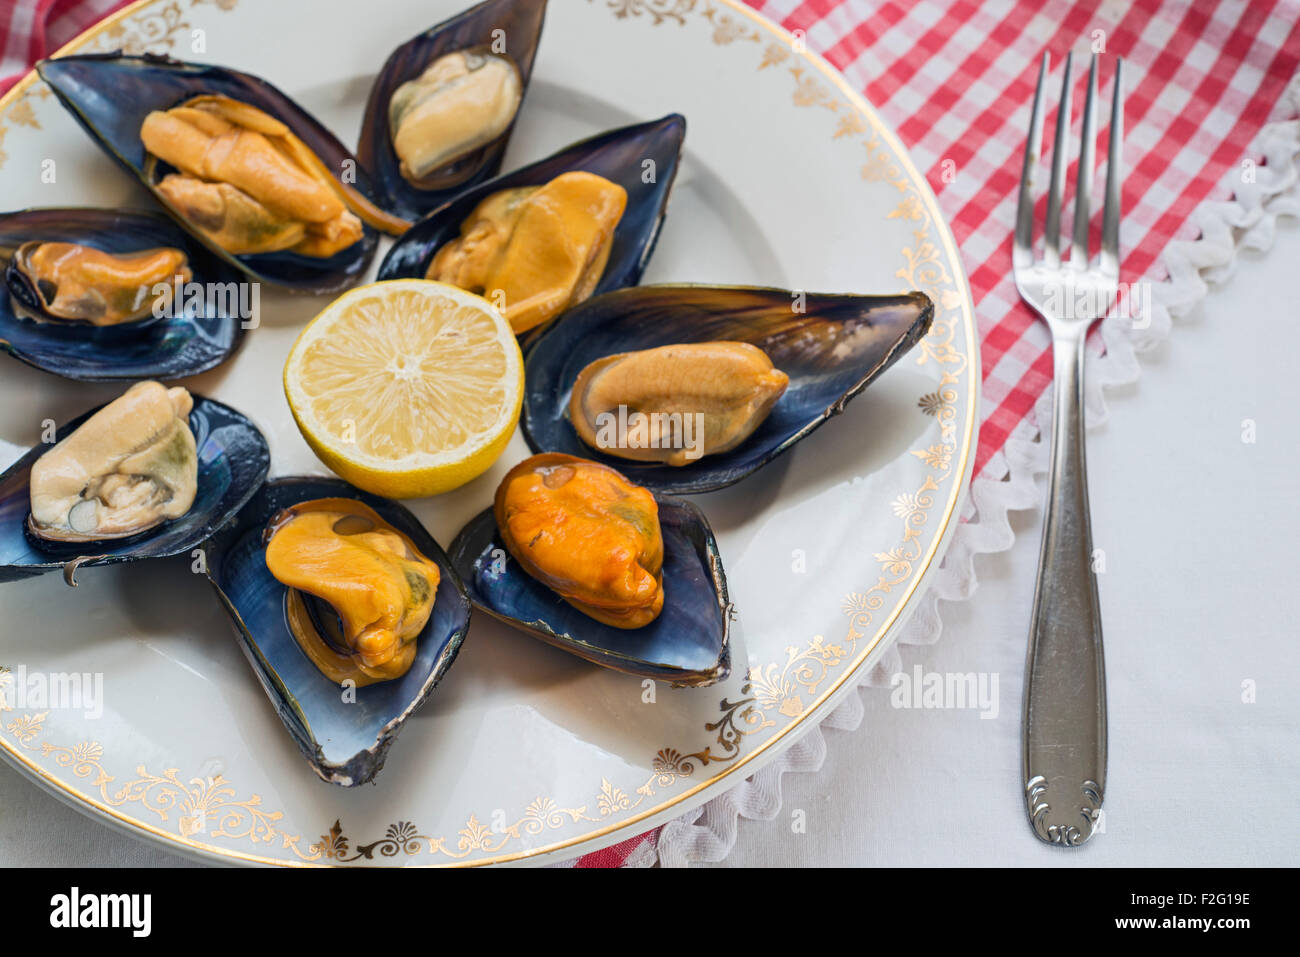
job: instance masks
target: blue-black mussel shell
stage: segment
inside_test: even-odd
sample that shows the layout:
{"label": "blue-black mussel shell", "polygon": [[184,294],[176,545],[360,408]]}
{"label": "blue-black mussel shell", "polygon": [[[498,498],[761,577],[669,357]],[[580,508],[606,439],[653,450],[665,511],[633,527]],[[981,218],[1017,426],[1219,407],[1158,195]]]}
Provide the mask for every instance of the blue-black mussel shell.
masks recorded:
{"label": "blue-black mussel shell", "polygon": [[[282,721],[316,773],[327,782],[350,787],[371,781],[383,766],[388,750],[406,719],[424,703],[453,662],[469,627],[470,605],[463,584],[445,553],[408,509],[360,490],[340,480],[311,477],[290,477],[268,481],[227,528],[214,538],[207,550],[208,577],[232,619],[243,650]],[[323,498],[349,498],[366,503],[439,566],[441,578],[431,616],[417,642],[417,656],[403,677],[354,689],[355,701],[346,702],[339,686],[321,674],[296,643],[285,618],[286,587],[272,576],[266,565],[263,532],[273,516],[293,504]]]}
{"label": "blue-black mussel shell", "polygon": [[724,571],[714,536],[701,510],[686,500],[656,495],[664,547],[664,607],[657,619],[640,629],[622,629],[603,624],[575,609],[552,590],[528,574],[508,552],[490,508],[478,515],[460,532],[450,548],[451,560],[465,582],[472,601],[489,614],[552,645],[594,663],[627,674],[663,681],[679,686],[702,687],[722,681],[729,675],[731,610]]}
{"label": "blue-black mussel shell", "polygon": [[372,174],[377,199],[386,210],[414,221],[459,193],[497,175],[515,123],[493,142],[450,164],[440,176],[439,189],[417,189],[400,174],[400,161],[394,152],[389,120],[389,102],[400,85],[419,76],[434,60],[456,51],[493,45],[499,38],[504,45],[502,52],[510,57],[519,69],[524,91],[523,110],[547,7],[546,0],[488,0],[428,29],[397,48],[387,59],[371,90],[360,132],[357,154],[362,165]]}
{"label": "blue-black mussel shell", "polygon": [[[188,420],[196,440],[198,459],[197,496],[187,514],[129,538],[93,542],[59,543],[34,541],[26,529],[30,508],[29,480],[31,467],[53,445],[41,445],[30,450],[0,476],[0,582],[16,580],[61,569],[68,584],[76,584],[73,575],[79,568],[190,554],[239,511],[261,485],[269,467],[269,450],[264,436],[248,418],[227,405],[196,395]],[[57,428],[54,441],[62,441],[99,409],[94,409]]]}
{"label": "blue-black mussel shell", "polygon": [[[535,452],[558,452],[588,458],[616,468],[634,482],[654,490],[681,494],[706,492],[731,485],[776,458],[838,413],[927,333],[933,317],[933,302],[921,292],[884,296],[806,294],[777,289],[691,285],[655,285],[623,290],[580,303],[551,325],[533,342],[525,364],[526,389],[521,424],[527,442]],[[758,429],[736,448],[679,466],[633,461],[606,454],[583,443],[569,420],[569,401],[574,381],[588,364],[606,356],[672,344],[718,340],[744,341],[759,347],[791,379],[787,390]]]}
{"label": "blue-black mussel shell", "polygon": [[16,314],[9,289],[0,289],[0,348],[27,364],[66,378],[86,381],[155,379],[168,380],[193,376],[217,366],[231,356],[242,340],[245,326],[239,307],[242,274],[211,252],[165,216],[148,212],[89,208],[40,208],[0,214],[0,268],[7,272],[13,252],[24,243],[34,241],[78,243],[119,255],[155,247],[172,247],[186,251],[196,287],[223,289],[222,296],[185,296],[173,314],[99,329],[85,322],[39,321]]}

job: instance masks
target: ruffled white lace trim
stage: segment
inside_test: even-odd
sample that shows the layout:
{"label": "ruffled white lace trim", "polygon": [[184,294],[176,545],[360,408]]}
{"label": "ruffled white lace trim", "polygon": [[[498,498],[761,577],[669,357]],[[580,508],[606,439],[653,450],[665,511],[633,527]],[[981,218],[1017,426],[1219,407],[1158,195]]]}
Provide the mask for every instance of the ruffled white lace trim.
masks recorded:
{"label": "ruffled white lace trim", "polygon": [[[1169,336],[1172,320],[1186,315],[1208,293],[1207,282],[1221,283],[1232,273],[1239,249],[1267,250],[1272,244],[1278,215],[1300,216],[1300,118],[1265,125],[1252,146],[1253,180],[1235,168],[1223,182],[1232,199],[1203,201],[1191,217],[1201,234],[1195,241],[1172,240],[1161,255],[1170,279],[1153,283],[1151,321],[1143,330],[1120,318],[1101,323],[1105,354],[1090,356],[1086,380],[1086,405],[1089,428],[1104,423],[1108,413],[1104,393],[1107,388],[1137,381],[1140,371],[1137,356]],[[889,677],[903,667],[898,645],[928,645],[937,642],[942,631],[939,601],[966,601],[977,589],[974,557],[1009,550],[1015,539],[1007,513],[1041,508],[1042,494],[1035,481],[1048,470],[1049,449],[1035,423],[1050,421],[1052,401],[1050,389],[972,484],[968,506],[931,587],[880,663],[858,686],[888,687]],[[782,775],[820,771],[827,743],[821,728],[851,731],[859,726],[865,710],[858,696],[851,693],[842,704],[782,755],[740,785],[665,826],[655,849],[643,845],[627,862],[629,866],[684,866],[694,861],[721,862],[735,845],[740,817],[752,820],[773,820],[782,808]],[[1298,73],[1289,83],[1275,115],[1300,115],[1300,77]]]}

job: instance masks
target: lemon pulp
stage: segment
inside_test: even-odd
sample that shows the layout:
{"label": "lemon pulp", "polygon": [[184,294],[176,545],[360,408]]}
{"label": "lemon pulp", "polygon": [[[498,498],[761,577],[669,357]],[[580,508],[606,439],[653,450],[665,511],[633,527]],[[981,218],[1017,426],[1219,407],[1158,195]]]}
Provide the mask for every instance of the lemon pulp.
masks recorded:
{"label": "lemon pulp", "polygon": [[501,313],[487,300],[447,284],[413,279],[374,283],[346,292],[306,326],[291,350],[283,372],[286,397],[300,431],[317,456],[337,474],[361,488],[387,497],[406,498],[437,494],[458,487],[486,471],[502,453],[517,423],[523,396],[523,361],[515,336]]}

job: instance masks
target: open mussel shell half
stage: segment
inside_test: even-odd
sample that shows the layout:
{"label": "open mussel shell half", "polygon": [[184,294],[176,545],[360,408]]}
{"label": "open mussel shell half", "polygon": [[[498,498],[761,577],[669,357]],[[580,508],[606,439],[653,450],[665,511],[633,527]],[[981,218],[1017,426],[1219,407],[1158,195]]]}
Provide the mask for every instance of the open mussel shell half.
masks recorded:
{"label": "open mussel shell half", "polygon": [[[388,751],[404,723],[427,699],[455,659],[469,626],[470,604],[460,579],[445,553],[413,515],[401,506],[361,491],[340,480],[311,477],[288,477],[268,481],[227,528],[214,537],[207,550],[208,577],[233,621],[240,644],[275,709],[313,769],[326,782],[351,787],[371,781],[383,765]],[[438,565],[441,575],[431,615],[418,639],[415,661],[402,677],[352,689],[356,699],[347,701],[340,687],[324,676],[299,647],[286,621],[285,598],[288,590],[267,568],[263,535],[269,521],[283,509],[302,502],[323,498],[356,499],[370,506],[385,521],[412,540],[422,553]]]}
{"label": "open mussel shell half", "polygon": [[451,560],[463,579],[474,604],[501,621],[586,660],[626,674],[668,682],[679,687],[704,687],[724,680],[730,672],[730,635],[731,613],[725,574],[712,530],[700,509],[686,500],[656,495],[664,548],[663,572],[664,606],[658,617],[643,628],[625,629],[603,624],[574,608],[550,588],[527,573],[507,551],[491,508],[479,514],[460,532],[450,548]]}
{"label": "open mussel shell half", "polygon": [[399,87],[419,77],[428,66],[444,56],[460,51],[484,49],[505,57],[517,67],[522,98],[526,96],[541,35],[547,5],[546,0],[487,0],[417,35],[392,52],[372,86],[360,132],[357,152],[360,162],[372,175],[377,200],[384,209],[414,221],[464,190],[497,175],[514,126],[514,121],[491,141],[448,162],[417,187],[403,175],[390,124],[390,103]]}
{"label": "open mussel shell half", "polygon": [[[615,467],[634,482],[654,490],[683,494],[706,492],[729,486],[765,465],[834,416],[929,332],[934,305],[922,292],[885,296],[804,294],[778,289],[692,285],[656,285],[623,290],[594,298],[569,311],[534,342],[525,362],[526,389],[521,424],[527,442],[535,452],[558,452],[588,458]],[[756,430],[735,448],[678,467],[614,457],[581,441],[569,418],[570,396],[578,375],[588,364],[607,356],[673,344],[717,340],[747,342],[763,350],[775,366],[789,376],[789,387]]]}
{"label": "open mussel shell half", "polygon": [[[196,498],[186,514],[128,538],[86,542],[36,542],[26,526],[30,512],[30,472],[35,461],[55,444],[40,445],[30,450],[0,476],[0,582],[17,580],[61,569],[68,584],[75,585],[74,573],[80,568],[180,555],[188,557],[239,511],[263,482],[271,461],[266,439],[250,419],[227,405],[196,395],[187,421],[195,437],[198,465]],[[99,409],[94,409],[56,429],[54,443],[66,438]]]}
{"label": "open mussel shell half", "polygon": [[218,256],[258,280],[300,291],[323,293],[338,291],[356,282],[367,268],[377,248],[377,232],[365,224],[361,240],[325,259],[287,251],[232,256],[205,235],[157,189],[157,184],[172,168],[148,154],[139,135],[146,116],[156,110],[168,110],[201,95],[222,96],[251,105],[284,123],[336,177],[355,176],[349,187],[373,202],[370,178],[356,159],[325,127],[281,91],[257,77],[215,66],[192,64],[159,55],[129,56],[116,53],[60,57],[39,62],[36,70],[75,119],[109,155],[138,177],[175,220]]}
{"label": "open mussel shell half", "polygon": [[[169,380],[196,375],[217,366],[231,356],[242,340],[248,295],[241,296],[242,274],[210,251],[165,216],[151,213],[90,208],[39,208],[0,215],[0,267],[5,273],[5,288],[0,290],[0,348],[27,364],[66,378],[87,381],[156,379]],[[187,257],[193,284],[177,298],[173,293],[165,315],[99,328],[88,322],[31,318],[41,310],[40,297],[13,259],[23,245],[43,242],[75,243],[118,256],[163,246],[181,250]]]}
{"label": "open mussel shell half", "polygon": [[[623,187],[627,192],[627,208],[613,236],[608,262],[593,295],[637,285],[653,251],[665,215],[671,188],[677,173],[686,126],[684,117],[674,113],[659,120],[615,129],[570,146],[548,158],[482,184],[463,193],[419,221],[390,248],[380,268],[378,279],[424,278],[437,251],[460,235],[461,224],[483,199],[499,191],[530,186],[542,186],[565,172],[583,171],[598,175]],[[646,182],[648,169],[655,171],[651,182]]]}

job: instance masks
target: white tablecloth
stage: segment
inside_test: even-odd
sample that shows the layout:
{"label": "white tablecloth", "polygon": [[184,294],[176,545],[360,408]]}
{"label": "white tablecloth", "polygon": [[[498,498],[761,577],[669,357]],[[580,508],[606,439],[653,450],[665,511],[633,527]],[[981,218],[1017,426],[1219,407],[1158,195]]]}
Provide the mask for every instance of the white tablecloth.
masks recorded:
{"label": "white tablecloth", "polygon": [[[1300,257],[1300,225],[1286,219],[1268,256],[1244,253],[1237,273],[1157,350],[1144,356],[1141,384],[1111,396],[1109,423],[1088,435],[1094,535],[1107,563],[1100,582],[1106,644],[1111,739],[1104,832],[1082,850],[1049,849],[1031,835],[1022,809],[1019,762],[1020,689],[1038,543],[1038,513],[1019,513],[1013,521],[1018,540],[1011,551],[981,560],[979,590],[972,601],[942,606],[946,630],[937,646],[903,650],[906,669],[997,675],[999,713],[986,720],[975,710],[906,710],[892,707],[889,690],[860,691],[866,715],[856,732],[826,731],[826,762],[819,773],[785,775],[783,804],[773,821],[741,821],[735,848],[722,865],[1296,865],[1300,859],[1291,836],[1294,797],[1300,790],[1300,646],[1296,643],[1300,604],[1293,553],[1300,531],[1295,504],[1300,462],[1294,418],[1300,331],[1294,284]],[[0,764],[0,865],[176,865],[188,862],[89,820]],[[1243,443],[1243,420],[1255,422],[1256,442]],[[1246,682],[1253,682],[1255,701],[1243,701]]]}
{"label": "white tablecloth", "polygon": [[[970,602],[942,605],[945,628],[938,645],[902,651],[906,670],[997,673],[1001,706],[997,719],[981,719],[976,711],[895,710],[888,690],[863,690],[864,720],[854,732],[826,731],[826,761],[819,773],[784,776],[782,809],[773,821],[742,821],[728,865],[1009,865],[1064,866],[1296,865],[1300,860],[1291,823],[1300,782],[1300,600],[1294,555],[1300,524],[1295,507],[1300,461],[1294,415],[1297,375],[1290,364],[1300,352],[1300,316],[1293,282],[1300,259],[1300,224],[1284,219],[1268,256],[1244,253],[1236,275],[1210,295],[1189,321],[1178,324],[1163,347],[1143,356],[1140,384],[1110,395],[1110,421],[1087,438],[1093,531],[1107,563],[1100,585],[1105,634],[1110,730],[1105,832],[1077,851],[1047,847],[1030,834],[1020,793],[1019,740],[1022,673],[1038,547],[1039,513],[1018,513],[1012,521],[1018,538],[1011,551],[981,560],[979,590]],[[1241,441],[1246,418],[1256,422],[1257,442]],[[1242,701],[1246,681],[1254,681],[1255,703]],[[795,829],[798,810],[807,821],[804,834]]]}

